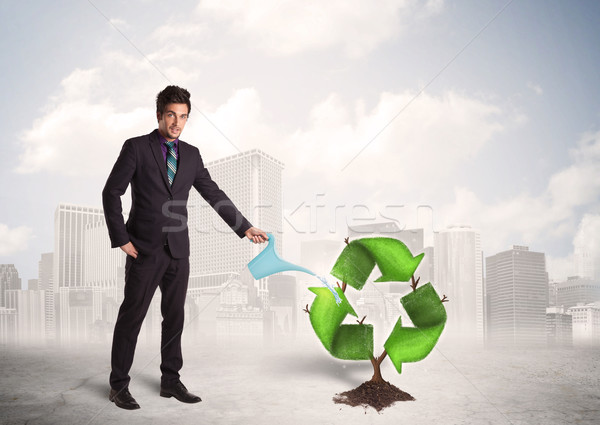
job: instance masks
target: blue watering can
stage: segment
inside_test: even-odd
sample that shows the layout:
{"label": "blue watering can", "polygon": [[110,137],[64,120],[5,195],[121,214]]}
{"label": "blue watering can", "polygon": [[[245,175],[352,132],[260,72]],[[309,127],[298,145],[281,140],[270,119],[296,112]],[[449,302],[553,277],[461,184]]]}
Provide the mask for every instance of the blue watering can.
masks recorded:
{"label": "blue watering can", "polygon": [[281,258],[275,249],[276,247],[275,237],[271,233],[267,233],[269,239],[266,248],[262,251],[252,260],[248,263],[248,267],[253,277],[257,280],[279,272],[288,271],[300,271],[313,275],[317,275],[310,270],[300,266],[291,263]]}
{"label": "blue watering can", "polygon": [[271,233],[267,233],[269,239],[267,247],[248,263],[248,267],[254,279],[258,280],[276,273],[286,271],[300,271],[315,276],[331,291],[335,298],[337,304],[341,304],[341,300],[337,292],[330,286],[325,278],[316,275],[315,273],[308,269],[289,262],[281,258],[277,253],[275,249],[276,245],[274,235]]}

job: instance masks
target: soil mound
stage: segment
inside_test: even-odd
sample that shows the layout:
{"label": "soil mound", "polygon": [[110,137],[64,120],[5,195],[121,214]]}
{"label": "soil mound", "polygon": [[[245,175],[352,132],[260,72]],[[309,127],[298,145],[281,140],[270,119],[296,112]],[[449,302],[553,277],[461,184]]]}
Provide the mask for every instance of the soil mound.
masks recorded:
{"label": "soil mound", "polygon": [[398,401],[411,401],[415,400],[412,396],[386,381],[380,382],[366,381],[357,388],[338,394],[333,397],[333,401],[338,404],[347,404],[351,406],[361,406],[366,407],[371,406],[379,412],[383,409],[392,405]]}

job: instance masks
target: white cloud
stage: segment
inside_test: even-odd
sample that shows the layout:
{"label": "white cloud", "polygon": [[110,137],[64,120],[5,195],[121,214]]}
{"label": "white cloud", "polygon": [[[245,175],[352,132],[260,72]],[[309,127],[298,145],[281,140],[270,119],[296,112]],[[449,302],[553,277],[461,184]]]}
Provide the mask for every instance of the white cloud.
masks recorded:
{"label": "white cloud", "polygon": [[533,92],[539,96],[540,96],[543,94],[543,90],[541,86],[532,82],[528,82],[527,85],[527,87],[533,91]]}
{"label": "white cloud", "polygon": [[299,1],[288,1],[268,0],[258,1],[206,0],[199,3],[197,12],[203,17],[209,12],[217,18],[228,22],[232,33],[248,38],[251,43],[271,53],[287,55],[309,50],[341,46],[350,57],[359,57],[372,50],[382,43],[397,37],[408,24],[404,20],[424,17],[438,13],[443,9],[443,0],[430,0],[425,4],[410,0],[387,0],[375,2],[332,0],[325,2],[315,0]]}
{"label": "white cloud", "polygon": [[[22,131],[20,136],[21,154],[15,171],[19,173],[51,172],[55,174],[81,177],[107,175],[118,154],[120,147],[127,138],[147,133],[157,126],[153,101],[156,94],[156,87],[164,87],[164,79],[145,58],[115,50],[109,50],[102,55],[99,66],[87,69],[75,69],[62,80],[58,92],[50,97],[39,118],[35,119],[29,128]],[[189,80],[194,78],[191,72],[185,76]]]}
{"label": "white cloud", "polygon": [[[442,207],[439,216],[443,218],[445,226],[455,222],[467,222],[481,229],[483,242],[489,252],[506,249],[515,244],[532,244],[538,247],[545,246],[546,242],[561,239],[573,234],[580,218],[578,212],[581,208],[596,210],[600,207],[600,182],[598,170],[600,170],[600,132],[593,134],[586,134],[580,140],[576,148],[571,151],[573,163],[567,167],[558,171],[551,177],[545,190],[537,195],[522,193],[495,203],[486,204],[472,191],[466,188],[455,188],[455,198],[453,202]],[[591,241],[600,230],[600,220],[584,216],[576,241],[582,240],[584,234]],[[559,269],[565,270],[564,259],[554,258],[555,262],[560,265]],[[585,226],[585,233],[580,229]]]}
{"label": "white cloud", "polygon": [[259,95],[256,89],[252,88],[237,89],[222,105],[213,105],[202,103],[198,106],[199,114],[197,110],[192,111],[191,119],[185,129],[184,140],[190,140],[199,147],[206,161],[214,160],[229,155],[256,148],[265,149],[270,140],[277,140],[276,134],[264,121],[263,112]]}
{"label": "white cloud", "polygon": [[[16,171],[20,173],[48,172],[67,176],[102,176],[107,175],[118,154],[120,146],[127,138],[147,133],[157,126],[152,99],[154,95],[150,93],[144,103],[147,107],[133,106],[141,99],[126,99],[114,91],[101,92],[110,77],[104,76],[102,68],[86,70],[76,70],[62,81],[62,92],[53,98],[44,115],[21,135],[22,152]],[[262,147],[264,140],[276,138],[267,125],[262,122],[262,109],[257,91],[251,87],[234,91],[223,105],[210,105],[200,100],[196,101],[182,139],[189,140],[200,148],[208,161],[249,149]],[[114,101],[121,98],[122,102]]]}
{"label": "white cloud", "polygon": [[[228,128],[227,133],[236,135],[235,140],[243,140],[242,150],[258,147],[285,163],[284,187],[286,205],[293,210],[302,201],[307,202],[294,217],[294,225],[306,230],[310,227],[306,215],[309,208],[317,203],[326,204],[318,213],[318,232],[330,233],[332,229],[345,231],[345,224],[355,216],[363,216],[366,210],[356,211],[354,205],[365,204],[378,221],[391,216],[406,224],[413,215],[415,208],[398,206],[408,201],[422,200],[425,204],[447,187],[447,182],[462,164],[471,158],[503,128],[499,121],[503,113],[495,106],[455,92],[448,92],[440,96],[422,94],[395,120],[342,172],[343,167],[413,98],[414,93],[383,93],[374,107],[367,109],[364,101],[359,99],[353,103],[344,102],[338,94],[330,94],[310,110],[306,127],[284,135],[266,126],[257,93],[252,90],[240,91],[226,103],[228,111],[217,118],[219,125],[233,125],[242,117],[247,123],[237,128]],[[208,143],[204,150],[209,153],[212,149]],[[317,201],[316,193],[325,193]]]}
{"label": "white cloud", "polygon": [[290,178],[305,178],[308,173],[314,173],[316,182],[336,186],[340,191],[345,186],[346,192],[367,188],[369,192],[386,188],[406,194],[417,192],[416,185],[431,189],[453,173],[460,164],[475,155],[495,133],[502,130],[502,126],[497,120],[501,112],[496,106],[450,91],[441,96],[434,96],[423,93],[412,102],[397,118],[392,119],[415,96],[412,92],[394,93],[383,93],[374,109],[366,110],[364,103],[360,100],[351,105],[343,102],[339,96],[332,94],[313,108],[310,114],[307,128],[299,130],[272,149],[296,166],[289,169]]}
{"label": "white cloud", "polygon": [[22,226],[10,229],[7,225],[0,223],[0,255],[6,256],[17,252],[26,250],[28,246],[28,242],[33,238],[33,231],[30,227]]}
{"label": "white cloud", "polygon": [[546,254],[546,260],[547,270],[549,277],[550,281],[565,281],[568,277],[576,275],[574,264],[574,259],[572,254],[565,257],[554,257]]}
{"label": "white cloud", "polygon": [[585,213],[580,221],[573,242],[574,251],[565,257],[556,257],[548,256],[547,260],[549,276],[554,280],[565,280],[570,276],[574,276],[593,277],[594,273],[598,277],[598,267],[600,267],[600,214],[595,214]]}
{"label": "white cloud", "polygon": [[576,147],[570,150],[570,154],[573,161],[572,165],[553,175],[549,183],[547,193],[552,199],[556,214],[567,215],[571,213],[573,208],[592,203],[600,198],[600,132],[595,133],[586,133],[579,141]]}
{"label": "white cloud", "polygon": [[113,18],[109,20],[109,23],[119,28],[119,29],[128,28],[129,28],[129,26],[127,22],[123,19],[117,18]]}
{"label": "white cloud", "polygon": [[[20,173],[48,172],[73,176],[105,175],[112,165],[120,146],[126,138],[147,132],[156,125],[150,100],[156,95],[156,87],[165,87],[164,77],[155,68],[183,87],[196,83],[202,87],[203,64],[220,56],[219,49],[211,41],[215,34],[209,17],[223,16],[243,23],[248,30],[256,29],[255,25],[266,24],[265,35],[270,31],[286,45],[289,52],[300,51],[324,44],[346,46],[347,51],[364,52],[397,33],[401,15],[421,8],[437,14],[444,2],[432,1],[423,6],[412,1],[390,0],[375,6],[369,3],[328,2],[276,3],[267,1],[240,9],[239,4],[232,2],[201,2],[197,10],[203,19],[190,19],[190,25],[173,25],[169,22],[153,31],[148,38],[146,57],[124,50],[108,49],[99,56],[97,66],[87,69],[76,69],[63,79],[58,92],[50,98],[40,117],[20,134],[21,154],[16,170]],[[319,148],[326,163],[340,168],[350,158],[345,154],[357,152],[385,123],[412,94],[383,94],[377,110],[364,112],[360,101],[355,105],[356,111],[348,110],[334,94],[313,109],[308,131],[299,130],[291,136],[275,132],[276,123],[265,123],[258,92],[251,87],[234,89],[224,104],[206,104],[203,99],[192,98],[194,109],[185,134],[215,157],[238,152],[226,139],[241,150],[261,146],[268,151],[270,145],[290,163],[310,161],[311,148]],[[373,153],[382,152],[384,136],[367,148]],[[338,128],[331,120],[337,113],[350,115]],[[317,23],[310,31],[306,31],[306,23],[312,19]],[[429,98],[424,94],[416,104],[420,105]],[[299,143],[306,144],[306,149],[293,149]],[[452,93],[443,102],[448,104],[453,101]],[[202,112],[215,126],[202,117]],[[126,24],[117,19],[114,24]],[[450,120],[460,120],[456,114]]]}
{"label": "white cloud", "polygon": [[[367,185],[372,188],[396,182],[409,181],[422,172],[424,159],[437,174],[424,173],[425,185],[451,173],[460,162],[473,156],[502,127],[496,120],[501,111],[494,105],[451,91],[439,97],[423,93],[374,140],[370,142],[414,96],[414,92],[382,93],[376,106],[368,111],[360,99],[349,105],[336,94],[331,94],[315,105],[309,113],[307,127],[285,135],[273,122],[266,122],[259,94],[256,89],[250,87],[233,91],[229,99],[221,105],[192,99],[195,106],[183,137],[200,147],[208,160],[258,147],[273,154],[287,164],[291,180],[304,175],[304,182],[336,182],[347,186],[363,181],[364,172],[373,176]],[[23,148],[17,171],[23,173],[46,171],[70,176],[105,175],[114,161],[120,146],[126,138],[147,132],[156,126],[152,105],[147,101],[156,95],[148,90],[150,77],[156,78],[156,73],[143,58],[135,58],[118,51],[106,52],[102,67],[83,70],[77,69],[63,80],[60,92],[50,100],[45,112],[21,137]],[[128,78],[117,78],[116,66],[122,72],[129,72]],[[367,144],[366,148],[355,160],[351,159]],[[341,169],[352,160],[350,166],[341,174]]]}
{"label": "white cloud", "polygon": [[436,14],[440,13],[443,9],[445,4],[445,0],[428,0],[425,6],[426,11],[427,11],[432,14]]}
{"label": "white cloud", "polygon": [[138,127],[152,115],[153,110],[140,108],[125,112],[119,112],[103,92],[104,82],[100,69],[81,70],[77,69],[62,81],[62,92],[52,100],[50,105],[46,107],[46,114],[35,120],[31,128],[25,131],[21,137],[22,151],[16,171],[20,173],[32,173],[45,171],[63,175],[76,176],[86,176],[106,173],[116,158],[118,147],[127,138],[132,136],[131,130]]}
{"label": "white cloud", "polygon": [[206,24],[191,21],[184,24],[178,22],[170,21],[154,30],[150,37],[154,49],[147,54],[148,59],[162,68],[176,64],[186,64],[188,69],[192,64],[206,62],[217,59],[221,55],[211,39],[211,32]]}
{"label": "white cloud", "polygon": [[576,252],[584,253],[591,258],[598,260],[600,260],[600,214],[585,214],[579,224],[577,232],[573,242],[574,247]]}
{"label": "white cloud", "polygon": [[178,22],[172,20],[155,29],[152,35],[152,39],[158,42],[164,43],[165,42],[170,42],[174,45],[179,45],[186,44],[186,41],[190,39],[195,39],[207,36],[210,32],[206,24],[195,22],[189,22],[184,25]]}

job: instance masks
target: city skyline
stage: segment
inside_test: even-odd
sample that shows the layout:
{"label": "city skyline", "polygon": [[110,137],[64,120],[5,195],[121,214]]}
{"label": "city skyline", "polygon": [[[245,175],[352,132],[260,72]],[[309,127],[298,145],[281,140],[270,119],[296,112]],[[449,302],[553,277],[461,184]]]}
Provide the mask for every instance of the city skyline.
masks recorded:
{"label": "city skyline", "polygon": [[[587,256],[584,261],[577,254],[576,250],[574,254],[565,260],[570,263],[565,267],[573,271],[566,275],[557,274],[553,276],[549,270],[549,281],[554,282],[559,282],[574,278],[584,278],[598,280],[597,274],[600,269],[600,258]],[[40,256],[49,255],[53,255],[54,251],[47,253],[39,253],[35,262],[38,266],[35,271],[35,278],[26,278],[20,274],[21,289],[44,289],[37,287],[29,288],[24,285],[34,282],[38,286],[42,280],[40,276],[39,260]],[[95,234],[95,238],[104,238],[103,234],[106,230],[103,217],[100,217],[98,221],[94,223],[90,223],[91,227],[87,230]],[[223,234],[227,235],[227,231],[218,230],[218,224],[213,217],[209,217],[207,222],[201,225],[204,230],[197,232],[206,235],[210,235],[210,231],[207,232],[207,227],[216,231],[217,235]],[[90,210],[92,210],[97,214],[102,211],[102,207],[97,207],[67,203],[61,203],[56,207],[57,213],[60,208],[65,206]],[[449,225],[444,229],[433,231],[433,237],[444,233],[451,229],[459,227],[472,227],[463,223]],[[325,240],[337,244],[341,243],[337,238],[323,239],[323,237],[316,232],[314,238],[303,240],[307,242]],[[378,221],[366,226],[388,226],[392,225],[397,227],[396,221],[389,222],[383,221]],[[195,193],[189,197],[195,202],[191,205],[195,206],[199,202],[204,202],[200,199],[198,194]],[[84,250],[84,255],[92,261],[98,261],[98,257],[95,257],[95,253],[90,253]],[[84,274],[82,269],[77,273],[82,277],[79,282],[87,282],[94,279],[87,276],[83,278]],[[593,275],[578,273],[583,270],[582,262],[584,262],[587,271],[591,269],[595,271]],[[116,262],[121,262],[120,260],[116,260],[120,253],[117,249],[111,249]],[[298,246],[295,252],[296,256],[292,257],[297,262],[300,258]],[[254,253],[252,257],[248,256],[249,260],[258,253],[255,247],[251,246]],[[199,252],[192,252],[192,256],[200,258]],[[353,236],[360,237],[360,232],[356,232]],[[99,279],[107,279],[107,276],[97,277]],[[421,228],[421,230],[426,232],[429,229]],[[281,245],[279,245],[278,250],[281,254]],[[362,225],[357,225],[352,227],[358,228]],[[96,270],[96,273],[101,273],[101,270]],[[6,262],[1,264],[15,264]],[[125,205],[126,203],[127,199],[123,199]],[[203,210],[207,210],[207,204]],[[510,245],[505,248],[509,248],[514,245]],[[196,274],[201,270],[197,269]],[[280,237],[284,234],[280,232]],[[578,231],[578,236],[582,233]],[[199,244],[199,240],[194,243]],[[200,265],[197,263],[196,268]],[[114,275],[110,278],[114,279]],[[126,216],[126,211],[123,212]],[[411,230],[405,228],[404,230]]]}
{"label": "city skyline", "polygon": [[[405,240],[414,252],[427,251],[432,257],[421,271],[434,276],[433,282],[440,294],[449,295],[455,303],[448,304],[450,319],[446,338],[460,338],[466,342],[483,343],[482,330],[485,325],[486,342],[496,347],[500,343],[545,345],[548,338],[548,345],[587,345],[600,343],[600,299],[600,282],[589,278],[572,277],[566,282],[548,284],[544,253],[529,252],[528,247],[516,246],[511,250],[495,254],[485,260],[488,271],[485,288],[481,288],[481,256],[478,233],[465,225],[436,235],[434,247],[423,247],[423,229],[400,230],[393,222],[375,226],[369,225],[348,230],[355,236],[373,237],[384,236]],[[82,242],[92,252],[69,253],[67,261],[53,261],[53,253],[43,254],[40,263],[40,288],[26,291],[15,289],[21,279],[14,265],[2,265],[1,299],[8,300],[1,309],[2,341],[11,343],[50,342],[55,339],[63,345],[78,341],[105,341],[113,323],[123,287],[123,261],[117,260],[105,235],[97,230],[106,230],[103,221],[91,221],[86,227]],[[214,335],[219,339],[271,337],[265,331],[292,335],[303,328],[296,328],[295,300],[311,301],[293,276],[280,276],[288,282],[287,296],[279,290],[272,294],[252,279],[247,270],[241,273],[212,273],[190,277],[190,299],[186,305],[190,332],[200,335]],[[403,285],[375,285],[370,280],[365,292],[349,295],[370,318],[370,322],[391,325],[401,312],[397,305]],[[51,285],[54,277],[47,270],[47,263],[61,265],[64,270],[74,270],[70,263],[82,257],[83,282],[79,285]],[[159,295],[154,300],[141,337],[155,337],[160,322]],[[99,211],[75,205],[59,205],[57,211],[72,210],[71,222],[82,223],[85,216]],[[314,259],[305,258],[307,264],[321,261],[319,250],[334,248],[330,241],[315,241],[307,251]],[[205,307],[220,295],[220,304],[204,314]],[[484,306],[471,301],[483,297],[485,292],[485,323],[483,319]],[[476,281],[472,282],[459,277],[461,273]],[[273,311],[270,305],[274,295],[276,304]],[[104,259],[99,262],[90,260],[97,256]],[[57,230],[61,231],[61,220],[57,220]],[[512,267],[507,262],[507,258],[514,258]],[[194,323],[202,313],[202,323]],[[77,233],[71,225],[68,233]],[[48,325],[56,313],[56,322]],[[519,294],[518,298],[510,299],[515,292]],[[282,295],[284,304],[276,300]],[[507,327],[507,317],[513,318]],[[66,238],[58,234],[57,240]],[[53,297],[56,286],[59,292]]]}
{"label": "city skyline", "polygon": [[[23,280],[14,265],[4,265],[0,300],[9,300],[2,312],[3,340],[14,333],[14,342],[51,341],[67,344],[76,341],[106,341],[121,301],[124,281],[124,253],[111,247],[102,209],[61,202],[55,209],[55,252],[42,254],[32,292],[16,290]],[[219,225],[219,220],[194,192],[190,197],[191,270],[186,324],[195,335],[214,335],[218,338],[231,338],[235,335],[246,338],[269,337],[263,332],[306,332],[306,323],[298,325],[292,302],[310,303],[309,292],[301,289],[315,283],[305,277],[282,276],[294,286],[284,301],[275,299],[275,309],[271,310],[272,299],[266,278],[255,282],[244,267],[260,250],[253,245],[240,243],[239,239]],[[437,231],[430,228],[404,229],[395,220],[347,226],[348,238],[385,236],[402,240],[415,255],[428,252],[415,276],[434,283],[438,292],[453,301],[446,306],[449,315],[446,338],[459,338],[466,342],[498,344],[498,311],[505,311],[507,299],[499,288],[533,284],[527,280],[506,280],[499,284],[497,271],[488,275],[484,286],[484,263],[480,231],[464,224]],[[524,300],[543,299],[533,314],[531,306],[517,311],[538,327],[524,331],[517,322],[501,332],[513,332],[518,343],[546,341],[545,328],[553,329],[555,343],[568,344],[572,333],[577,344],[597,340],[595,301],[600,303],[600,282],[592,278],[600,267],[597,260],[590,253],[590,246],[575,244],[574,269],[584,273],[583,277],[572,276],[566,281],[549,284],[545,256],[541,266],[544,278],[543,284],[537,284],[538,295],[521,290]],[[251,150],[206,163],[207,169],[236,204],[260,227],[281,228],[283,217],[281,206],[283,162],[259,150]],[[399,295],[408,287],[404,284],[375,285],[371,281],[364,292],[349,295],[373,323],[392,325],[399,311]],[[314,270],[327,269],[342,248],[342,241],[317,239],[303,241],[301,245],[301,264]],[[160,294],[154,298],[141,334],[143,338],[153,338],[160,323]],[[485,267],[496,271],[494,260],[512,250],[486,257]],[[579,317],[565,330],[559,327],[572,313]],[[288,258],[282,251],[283,231],[276,232],[278,253]],[[522,266],[515,274],[534,275],[536,271]],[[525,255],[531,254],[527,247],[512,247]],[[213,245],[222,245],[212,254]],[[213,303],[220,296],[220,304]]]}

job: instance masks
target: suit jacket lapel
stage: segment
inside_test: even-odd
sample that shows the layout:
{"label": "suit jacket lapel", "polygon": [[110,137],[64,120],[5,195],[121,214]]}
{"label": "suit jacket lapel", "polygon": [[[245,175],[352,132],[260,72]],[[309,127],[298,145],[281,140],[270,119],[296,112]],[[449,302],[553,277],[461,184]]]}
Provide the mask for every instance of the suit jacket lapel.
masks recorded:
{"label": "suit jacket lapel", "polygon": [[156,130],[150,135],[150,139],[149,143],[151,147],[152,152],[165,184],[170,193],[171,191],[171,187],[169,183],[166,168],[166,162],[164,159],[161,148],[159,139]]}

